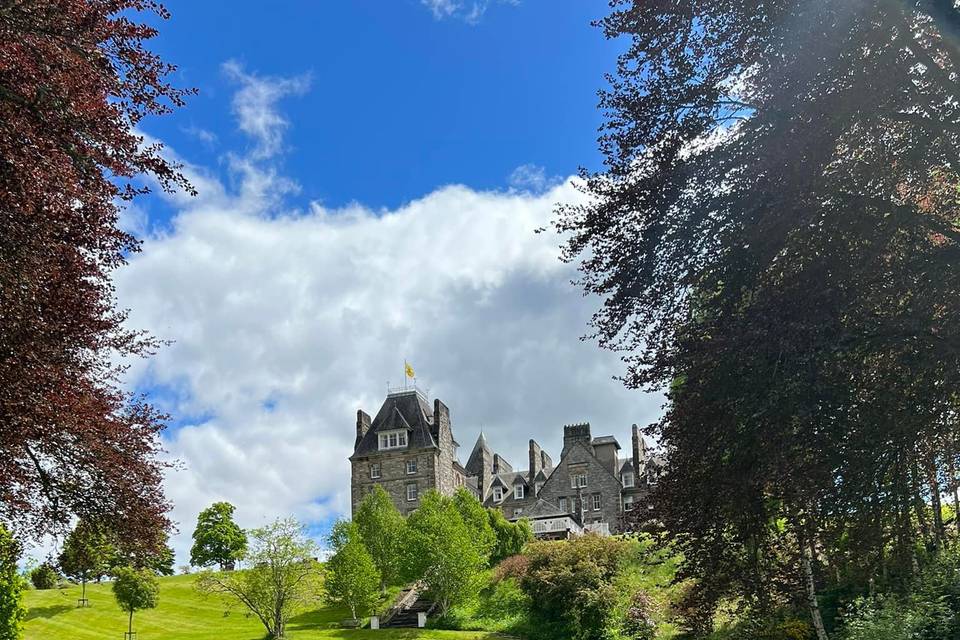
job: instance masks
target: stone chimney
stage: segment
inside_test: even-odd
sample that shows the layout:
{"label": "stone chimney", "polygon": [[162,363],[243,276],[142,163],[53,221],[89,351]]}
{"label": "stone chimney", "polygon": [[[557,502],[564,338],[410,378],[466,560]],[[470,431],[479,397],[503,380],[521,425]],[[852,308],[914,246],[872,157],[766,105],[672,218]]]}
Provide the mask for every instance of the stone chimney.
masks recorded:
{"label": "stone chimney", "polygon": [[641,465],[645,460],[645,445],[638,426],[635,424],[632,425],[632,459],[634,471],[635,482],[639,485],[641,474]]}
{"label": "stone chimney", "polygon": [[355,449],[369,430],[371,425],[371,417],[362,410],[358,410],[357,413],[356,432]]}
{"label": "stone chimney", "polygon": [[564,430],[563,449],[560,457],[565,456],[570,447],[577,443],[581,443],[590,450],[592,440],[590,427],[590,423],[581,423],[579,424],[565,425]]}
{"label": "stone chimney", "polygon": [[442,402],[438,399],[434,399],[434,406],[432,430],[433,435],[438,445],[443,446],[442,441],[444,432],[448,432],[452,441],[452,432],[450,420],[449,408]]}
{"label": "stone chimney", "polygon": [[529,474],[528,483],[530,487],[535,487],[535,480],[538,473],[542,468],[542,464],[543,460],[541,447],[533,439],[529,439]]}
{"label": "stone chimney", "polygon": [[493,465],[492,472],[494,475],[502,473],[508,473],[513,471],[512,466],[501,456],[495,453],[493,456]]}

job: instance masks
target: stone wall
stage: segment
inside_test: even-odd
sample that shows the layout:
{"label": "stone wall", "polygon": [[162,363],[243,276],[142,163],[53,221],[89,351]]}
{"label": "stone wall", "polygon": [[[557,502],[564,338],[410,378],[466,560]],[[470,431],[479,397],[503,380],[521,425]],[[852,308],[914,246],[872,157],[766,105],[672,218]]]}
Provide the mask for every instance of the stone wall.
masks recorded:
{"label": "stone wall", "polygon": [[[622,486],[619,479],[612,474],[597,460],[589,449],[580,442],[571,442],[565,454],[541,490],[540,497],[553,504],[560,505],[560,498],[567,498],[567,511],[582,517],[585,523],[600,521],[609,523],[612,531],[616,528],[621,510],[620,496]],[[587,475],[587,486],[583,488],[571,488],[571,476],[581,471]],[[600,510],[593,510],[593,494],[600,494]]]}
{"label": "stone wall", "polygon": [[435,469],[435,487],[442,495],[451,495],[455,492],[457,484],[454,475],[454,441],[448,407],[437,399],[434,403],[434,420],[437,442],[440,448]]}
{"label": "stone wall", "polygon": [[[438,468],[441,464],[436,449],[394,450],[378,453],[365,458],[352,461],[352,493],[351,500],[354,513],[361,500],[377,485],[382,486],[390,496],[394,504],[402,514],[406,515],[418,506],[420,497],[427,490],[437,488]],[[407,501],[407,484],[416,483],[418,499],[413,501]],[[407,474],[406,462],[411,459],[417,459],[417,471],[413,474]],[[370,466],[376,463],[380,464],[380,479],[371,478]],[[452,465],[448,464],[446,466],[452,483]]]}

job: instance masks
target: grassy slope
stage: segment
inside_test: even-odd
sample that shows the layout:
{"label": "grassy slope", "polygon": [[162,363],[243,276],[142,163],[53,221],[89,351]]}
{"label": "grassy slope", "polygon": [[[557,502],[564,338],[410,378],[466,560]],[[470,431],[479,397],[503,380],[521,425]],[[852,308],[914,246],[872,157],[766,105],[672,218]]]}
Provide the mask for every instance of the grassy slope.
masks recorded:
{"label": "grassy slope", "polygon": [[[202,596],[193,589],[194,575],[161,578],[160,604],[156,609],[135,613],[134,628],[138,632],[138,640],[262,640],[265,631],[256,618],[247,618],[243,609],[236,606],[225,616],[226,607],[220,598]],[[116,604],[108,584],[88,585],[87,594],[92,607],[83,609],[76,608],[76,601],[80,594],[79,586],[64,590],[26,591],[25,603],[28,609],[24,640],[95,640],[115,638],[121,640],[127,628],[127,617]],[[328,638],[395,640],[399,639],[476,640],[493,638],[491,634],[479,632],[461,632],[426,630],[345,630],[336,628],[338,621],[350,616],[343,609],[324,608],[303,615],[292,620],[288,628],[288,637],[294,640],[308,640]]]}

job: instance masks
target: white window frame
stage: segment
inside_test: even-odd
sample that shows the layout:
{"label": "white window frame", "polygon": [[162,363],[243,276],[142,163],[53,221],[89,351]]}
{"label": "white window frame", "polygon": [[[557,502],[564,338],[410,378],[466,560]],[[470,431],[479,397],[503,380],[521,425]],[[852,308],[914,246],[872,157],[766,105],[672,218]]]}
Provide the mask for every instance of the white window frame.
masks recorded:
{"label": "white window frame", "polygon": [[381,432],[378,439],[379,450],[389,450],[403,448],[407,447],[408,441],[408,435],[405,429]]}
{"label": "white window frame", "polygon": [[629,496],[624,496],[623,501],[623,507],[625,511],[631,511],[634,507],[634,496],[628,495]]}
{"label": "white window frame", "polygon": [[598,493],[592,495],[592,507],[593,511],[600,511],[602,507],[602,495]]}
{"label": "white window frame", "polygon": [[632,472],[627,472],[622,474],[622,483],[625,488],[630,488],[635,486],[634,474]]}
{"label": "white window frame", "polygon": [[370,479],[378,479],[382,477],[382,469],[380,463],[371,463],[370,468]]}
{"label": "white window frame", "polygon": [[519,484],[514,486],[514,499],[521,500],[525,498],[525,485]]}
{"label": "white window frame", "polygon": [[492,491],[493,495],[493,499],[496,503],[503,499],[503,493],[501,487],[494,487]]}
{"label": "white window frame", "polygon": [[559,500],[559,507],[562,513],[569,513],[567,506],[567,498],[565,497],[560,497]]}
{"label": "white window frame", "polygon": [[587,475],[586,473],[577,473],[571,476],[571,488],[585,488],[588,486]]}
{"label": "white window frame", "polygon": [[418,487],[416,483],[408,483],[406,486],[406,501],[411,502],[418,500]]}
{"label": "white window frame", "polygon": [[411,475],[416,474],[418,470],[418,462],[416,458],[406,460],[406,474]]}

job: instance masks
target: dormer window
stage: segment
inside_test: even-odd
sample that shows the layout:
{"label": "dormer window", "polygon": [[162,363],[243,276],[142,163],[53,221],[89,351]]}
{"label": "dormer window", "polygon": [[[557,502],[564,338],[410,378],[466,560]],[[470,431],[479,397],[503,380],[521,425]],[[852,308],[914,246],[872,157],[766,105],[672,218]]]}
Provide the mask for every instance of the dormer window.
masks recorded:
{"label": "dormer window", "polygon": [[521,484],[514,486],[514,498],[518,500],[522,500],[525,496],[525,486]]}
{"label": "dormer window", "polygon": [[628,488],[634,486],[634,474],[631,472],[624,472],[622,475],[622,480],[623,486]]}
{"label": "dormer window", "polygon": [[394,430],[396,431],[383,432],[379,434],[379,449],[383,450],[401,448],[407,446],[407,432],[404,430]]}
{"label": "dormer window", "polygon": [[493,498],[495,502],[501,501],[503,497],[503,492],[501,487],[493,487]]}

